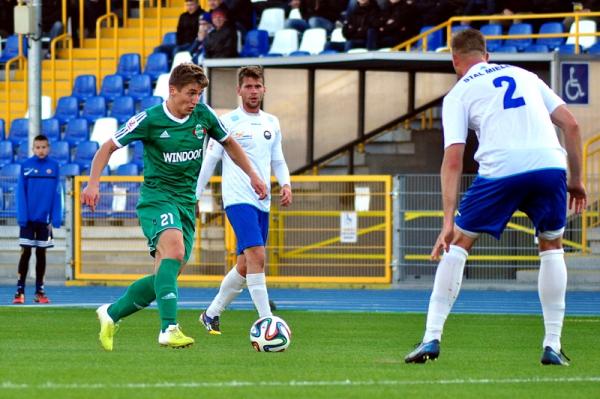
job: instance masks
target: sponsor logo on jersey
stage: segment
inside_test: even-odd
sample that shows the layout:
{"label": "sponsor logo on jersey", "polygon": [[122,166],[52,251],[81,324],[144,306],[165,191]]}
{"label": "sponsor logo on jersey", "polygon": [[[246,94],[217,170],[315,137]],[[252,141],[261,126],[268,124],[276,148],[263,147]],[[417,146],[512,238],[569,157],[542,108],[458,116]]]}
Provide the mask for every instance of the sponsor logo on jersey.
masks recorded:
{"label": "sponsor logo on jersey", "polygon": [[27,168],[25,169],[23,174],[26,176],[27,176],[35,172],[38,172],[33,168]]}
{"label": "sponsor logo on jersey", "polygon": [[48,174],[52,174],[53,172],[53,170],[49,168],[46,170],[47,175]]}
{"label": "sponsor logo on jersey", "polygon": [[169,138],[171,137],[167,131],[166,130],[164,131],[160,134],[159,138]]}
{"label": "sponsor logo on jersey", "polygon": [[164,162],[169,163],[178,163],[185,162],[198,159],[202,156],[202,149],[195,149],[197,150],[183,151],[177,152],[163,153]]}
{"label": "sponsor logo on jersey", "polygon": [[265,130],[264,133],[263,133],[266,140],[270,140],[272,136],[271,132],[267,130]]}
{"label": "sponsor logo on jersey", "polygon": [[147,114],[145,111],[137,114],[131,118],[115,133],[114,137],[117,141],[122,138],[126,135],[134,130],[140,123],[142,121],[146,118]]}

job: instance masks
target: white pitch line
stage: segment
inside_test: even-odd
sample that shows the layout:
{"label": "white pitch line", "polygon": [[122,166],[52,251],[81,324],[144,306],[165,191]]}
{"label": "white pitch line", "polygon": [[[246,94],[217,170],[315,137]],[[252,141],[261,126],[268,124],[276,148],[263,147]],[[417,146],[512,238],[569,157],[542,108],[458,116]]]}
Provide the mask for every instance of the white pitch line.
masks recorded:
{"label": "white pitch line", "polygon": [[199,382],[172,382],[113,384],[98,383],[80,384],[69,384],[48,382],[41,384],[23,384],[4,381],[0,384],[0,390],[23,389],[80,389],[85,390],[108,389],[150,389],[165,388],[169,389],[176,388],[236,388],[259,387],[319,387],[342,386],[407,386],[456,385],[516,384],[563,383],[600,383],[600,376],[590,376],[588,377],[575,377],[553,378],[542,377],[526,378],[492,379],[475,379],[427,380],[416,381],[404,380],[365,380],[361,381],[345,380],[319,381],[264,381],[260,382],[250,381]]}

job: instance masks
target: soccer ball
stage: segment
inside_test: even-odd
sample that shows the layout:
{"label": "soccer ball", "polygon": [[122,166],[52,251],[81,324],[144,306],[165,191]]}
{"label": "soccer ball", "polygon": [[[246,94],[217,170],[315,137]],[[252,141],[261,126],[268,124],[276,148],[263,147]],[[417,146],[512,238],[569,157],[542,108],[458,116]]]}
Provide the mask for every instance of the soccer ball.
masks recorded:
{"label": "soccer ball", "polygon": [[291,331],[287,324],[282,318],[275,316],[265,316],[255,321],[250,330],[250,340],[253,347],[259,352],[280,352],[287,349],[291,341]]}

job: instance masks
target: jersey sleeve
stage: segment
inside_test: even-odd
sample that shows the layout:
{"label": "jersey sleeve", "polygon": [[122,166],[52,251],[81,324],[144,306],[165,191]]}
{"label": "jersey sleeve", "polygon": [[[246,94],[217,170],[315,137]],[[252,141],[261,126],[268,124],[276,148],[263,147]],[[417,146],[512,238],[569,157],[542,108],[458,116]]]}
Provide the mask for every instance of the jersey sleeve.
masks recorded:
{"label": "jersey sleeve", "polygon": [[229,137],[229,132],[226,127],[218,117],[214,111],[210,106],[206,105],[208,111],[208,118],[210,122],[210,126],[208,132],[209,136],[214,139],[220,143]]}
{"label": "jersey sleeve", "polygon": [[271,156],[271,161],[285,161],[282,149],[282,136],[280,126],[278,121],[276,119],[275,123],[275,141],[272,147]]}
{"label": "jersey sleeve", "polygon": [[442,120],[444,135],[444,148],[446,148],[453,144],[462,143],[466,143],[468,132],[468,114],[462,102],[457,98],[450,96],[446,96],[443,101]]}
{"label": "jersey sleeve", "polygon": [[550,114],[559,106],[566,103],[544,82],[538,78],[538,86],[546,108]]}
{"label": "jersey sleeve", "polygon": [[127,145],[132,142],[138,140],[143,140],[147,137],[148,131],[147,127],[148,125],[146,110],[137,114],[131,118],[116,132],[112,138],[113,142],[120,148]]}

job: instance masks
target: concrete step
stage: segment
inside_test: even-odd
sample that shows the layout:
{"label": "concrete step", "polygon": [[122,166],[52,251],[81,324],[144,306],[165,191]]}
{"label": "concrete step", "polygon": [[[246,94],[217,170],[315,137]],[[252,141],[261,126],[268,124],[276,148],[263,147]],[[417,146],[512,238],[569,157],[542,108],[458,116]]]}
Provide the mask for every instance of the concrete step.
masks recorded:
{"label": "concrete step", "polygon": [[383,134],[379,136],[374,140],[369,143],[379,143],[402,142],[408,142],[412,140],[412,132],[402,127],[397,127],[396,129],[390,130]]}
{"label": "concrete step", "polygon": [[[347,166],[348,164],[348,154],[341,156],[328,163],[329,166]],[[364,166],[365,164],[365,157],[366,157],[364,152],[360,152],[356,151],[354,153],[354,162],[355,166]]]}
{"label": "concrete step", "polygon": [[[568,270],[568,287],[575,288],[589,286],[597,286],[600,282],[600,271],[588,270]],[[539,271],[537,270],[521,270],[516,272],[516,280],[518,283],[529,284],[535,284],[538,280]]]}
{"label": "concrete step", "polygon": [[[348,170],[347,166],[333,166],[329,165],[319,169],[319,175],[348,175]],[[355,166],[354,171],[355,175],[369,174],[369,168],[366,166]]]}
{"label": "concrete step", "polygon": [[566,264],[569,271],[574,270],[585,270],[596,271],[600,272],[600,256],[567,256],[565,259]]}
{"label": "concrete step", "polygon": [[411,155],[415,154],[416,147],[414,142],[371,142],[366,145],[365,150],[366,154],[396,154]]}

